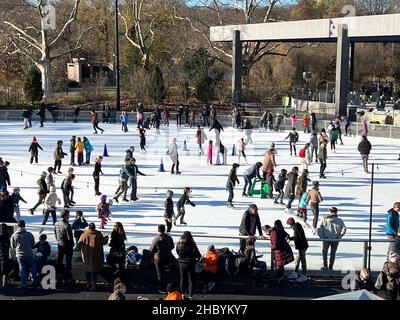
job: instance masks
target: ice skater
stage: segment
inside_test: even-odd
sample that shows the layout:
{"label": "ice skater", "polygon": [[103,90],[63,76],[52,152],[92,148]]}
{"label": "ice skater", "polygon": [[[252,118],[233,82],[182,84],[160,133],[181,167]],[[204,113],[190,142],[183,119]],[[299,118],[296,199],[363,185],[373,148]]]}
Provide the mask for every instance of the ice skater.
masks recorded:
{"label": "ice skater", "polygon": [[238,186],[240,184],[239,180],[237,176],[237,169],[240,165],[238,163],[234,163],[230,171],[226,185],[227,190],[229,193],[228,199],[226,204],[228,208],[234,208],[232,201],[233,201],[234,195],[234,189],[237,182]]}
{"label": "ice skater", "polygon": [[145,148],[146,144],[146,139],[145,134],[146,130],[143,127],[139,127],[140,143],[141,153],[143,154],[147,152]]}
{"label": "ice skater", "polygon": [[98,156],[96,159],[93,174],[95,194],[96,196],[101,195],[101,192],[99,191],[100,181],[100,172],[103,176],[105,174],[102,172],[101,165],[103,158],[102,156]]}
{"label": "ice skater", "polygon": [[170,232],[172,228],[172,222],[175,216],[174,210],[173,199],[172,201],[173,196],[173,192],[172,190],[168,190],[167,192],[167,196],[164,205],[164,220],[167,227],[167,232]]}
{"label": "ice skater", "polygon": [[299,137],[298,133],[295,128],[296,127],[292,127],[291,132],[289,132],[288,136],[283,140],[285,140],[289,138],[290,148],[290,156],[292,156],[294,150],[294,155],[297,156],[296,145],[296,144],[298,141]]}
{"label": "ice skater", "polygon": [[248,163],[247,158],[245,154],[245,148],[247,143],[244,140],[244,138],[240,138],[236,143],[236,147],[238,154],[238,161],[239,165],[240,163],[241,156],[243,156],[245,160],[246,164]]}
{"label": "ice skater", "polygon": [[205,133],[203,128],[200,127],[200,125],[197,126],[196,137],[196,142],[198,145],[199,155],[204,155],[204,151],[202,147],[202,143],[203,145],[207,139],[207,137]]}
{"label": "ice skater", "polygon": [[94,132],[93,134],[98,134],[97,129],[101,131],[101,134],[103,134],[104,130],[98,126],[99,120],[98,121],[98,116],[95,110],[92,110],[91,113],[91,122],[93,126]]}
{"label": "ice skater", "polygon": [[177,215],[173,220],[174,227],[175,225],[176,227],[176,222],[180,217],[180,224],[182,225],[186,225],[188,224],[184,221],[185,213],[185,204],[188,203],[193,207],[197,206],[192,202],[191,202],[189,198],[189,194],[191,193],[191,189],[189,187],[185,187],[183,191],[183,195],[181,197],[178,201],[177,206],[177,210],[178,214]]}
{"label": "ice skater", "polygon": [[[277,180],[275,183],[274,188],[275,186],[275,191],[278,192],[278,193],[274,200],[274,205],[278,205],[287,206],[285,205],[287,204],[283,203],[284,189],[285,183],[287,179],[287,170],[283,168],[278,176]],[[278,202],[279,198],[280,200],[278,204]]]}
{"label": "ice skater", "polygon": [[58,139],[56,148],[53,154],[53,156],[55,161],[54,166],[54,172],[55,174],[59,173],[62,174],[61,170],[62,160],[62,159],[68,154],[64,152],[62,148],[63,142],[62,140],[59,140]]}
{"label": "ice skater", "polygon": [[38,149],[42,150],[43,152],[43,149],[39,144],[36,137],[33,137],[32,141],[29,148],[28,152],[31,152],[30,163],[31,165],[33,162],[34,159],[35,161],[35,163],[38,164]]}
{"label": "ice skater", "polygon": [[94,149],[89,140],[85,137],[83,137],[83,141],[85,152],[85,164],[88,165],[90,164],[90,159],[91,153]]}
{"label": "ice skater", "polygon": [[221,131],[224,131],[222,126],[218,120],[216,119],[214,119],[213,123],[209,131],[214,130],[215,134],[215,145],[218,149],[220,142],[220,135]]}
{"label": "ice skater", "polygon": [[42,225],[46,224],[50,214],[51,214],[53,222],[53,226],[57,221],[56,214],[57,206],[57,202],[60,206],[61,202],[61,199],[59,199],[56,193],[56,188],[53,184],[50,188],[50,193],[46,196],[45,201],[45,206],[43,212],[43,216]]}
{"label": "ice skater", "polygon": [[71,166],[75,166],[75,160],[76,142],[76,137],[77,136],[73,135],[70,140],[70,164]]}
{"label": "ice skater", "polygon": [[103,194],[101,194],[100,197],[100,203],[96,206],[97,214],[98,212],[98,217],[100,220],[100,228],[103,229],[104,229],[104,227],[107,223],[108,220],[110,220],[111,214],[110,206],[112,205],[112,201],[110,199],[107,203],[107,196]]}
{"label": "ice skater", "polygon": [[48,189],[46,181],[47,172],[43,171],[41,175],[40,179],[37,180],[38,190],[38,197],[39,197],[38,201],[33,208],[29,209],[30,214],[33,215],[34,215],[35,210],[42,204],[43,204],[45,198],[48,192]]}
{"label": "ice skater", "polygon": [[27,203],[22,197],[20,194],[20,189],[19,187],[15,187],[13,188],[13,192],[11,195],[13,201],[14,207],[14,211],[16,218],[16,219],[18,223],[21,219],[20,212],[19,201],[23,201],[26,205]]}
{"label": "ice skater", "polygon": [[249,168],[244,171],[244,186],[242,194],[242,196],[246,197],[248,196],[252,197],[252,195],[250,195],[250,190],[252,183],[252,179],[256,177],[257,177],[261,182],[262,178],[260,175],[260,169],[262,165],[262,162],[258,162]]}
{"label": "ice skater", "polygon": [[213,148],[213,142],[214,141],[210,140],[208,145],[207,152],[207,164],[208,164],[212,165],[213,163],[212,164]]}

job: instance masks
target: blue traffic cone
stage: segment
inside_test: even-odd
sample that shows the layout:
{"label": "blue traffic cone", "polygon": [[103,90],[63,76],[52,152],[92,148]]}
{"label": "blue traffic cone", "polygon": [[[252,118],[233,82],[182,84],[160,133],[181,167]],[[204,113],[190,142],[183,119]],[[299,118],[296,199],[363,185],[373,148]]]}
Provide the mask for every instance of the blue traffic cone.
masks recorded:
{"label": "blue traffic cone", "polygon": [[235,144],[233,144],[232,152],[232,156],[235,156],[236,155],[236,151]]}
{"label": "blue traffic cone", "polygon": [[219,152],[217,152],[215,165],[221,165]]}
{"label": "blue traffic cone", "polygon": [[103,157],[108,157],[109,156],[108,153],[106,144],[104,144]]}
{"label": "blue traffic cone", "polygon": [[159,169],[158,171],[161,172],[165,172],[163,163],[163,159],[161,158]]}
{"label": "blue traffic cone", "polygon": [[187,147],[186,140],[184,140],[184,144],[183,151],[189,151]]}

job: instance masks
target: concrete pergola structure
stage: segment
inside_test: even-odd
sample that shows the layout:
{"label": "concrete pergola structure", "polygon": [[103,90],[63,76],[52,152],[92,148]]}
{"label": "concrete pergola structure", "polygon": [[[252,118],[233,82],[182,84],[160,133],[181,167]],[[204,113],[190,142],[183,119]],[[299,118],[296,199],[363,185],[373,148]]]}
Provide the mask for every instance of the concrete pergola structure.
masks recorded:
{"label": "concrete pergola structure", "polygon": [[354,60],[354,43],[363,43],[376,42],[380,43],[391,42],[400,42],[400,14],[385,15],[364,16],[310,20],[239,25],[215,26],[210,28],[210,41],[215,42],[232,42],[232,102],[238,103],[240,98],[241,82],[242,50],[241,42],[256,42],[260,41],[271,42],[337,42],[336,77],[335,102],[338,114],[347,115],[347,100],[349,76],[349,70],[352,76]]}

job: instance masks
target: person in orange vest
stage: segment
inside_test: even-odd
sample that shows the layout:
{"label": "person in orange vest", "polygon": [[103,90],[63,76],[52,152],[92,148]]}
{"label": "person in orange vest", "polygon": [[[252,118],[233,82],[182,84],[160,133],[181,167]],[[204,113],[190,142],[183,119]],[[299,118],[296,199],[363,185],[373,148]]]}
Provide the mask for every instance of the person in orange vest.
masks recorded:
{"label": "person in orange vest", "polygon": [[164,298],[164,300],[183,300],[183,298],[182,294],[178,289],[177,291],[176,284],[174,283],[169,283],[167,286],[167,293],[168,293],[167,297]]}
{"label": "person in orange vest", "polygon": [[203,271],[204,281],[203,293],[206,293],[212,290],[216,283],[216,274],[218,270],[218,264],[219,256],[215,249],[214,245],[210,245],[207,250],[207,252],[203,258],[203,261],[205,264]]}

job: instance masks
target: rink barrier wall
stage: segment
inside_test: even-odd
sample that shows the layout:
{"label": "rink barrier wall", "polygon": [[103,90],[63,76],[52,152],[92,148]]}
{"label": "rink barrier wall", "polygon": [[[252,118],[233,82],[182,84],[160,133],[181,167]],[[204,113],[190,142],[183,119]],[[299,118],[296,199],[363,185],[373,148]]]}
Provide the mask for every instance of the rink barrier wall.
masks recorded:
{"label": "rink barrier wall", "polygon": [[[400,139],[400,127],[391,125],[373,124],[369,124],[368,127],[369,131],[367,135],[375,137],[382,137],[387,138]],[[0,115],[0,121],[5,121],[9,120],[16,121],[21,121],[21,127],[22,125],[22,110],[1,110]],[[53,112],[56,114],[56,121],[63,121],[72,122],[74,118],[74,109],[69,110],[58,110]],[[348,132],[350,136],[358,136],[362,130],[362,123],[351,122]],[[218,115],[217,118],[223,126],[232,126],[234,122],[231,116],[227,115]],[[86,122],[90,123],[90,111],[81,111],[77,119],[78,122]],[[290,117],[284,118],[280,127],[280,130],[288,130],[292,127]],[[255,128],[256,129],[260,126],[260,116],[243,116],[248,119],[249,119]],[[317,131],[323,128],[326,130],[330,124],[330,120],[317,120]],[[301,117],[299,115],[299,119],[295,126],[298,131],[303,132],[303,126]],[[128,112],[131,124],[136,123],[136,112]],[[175,125],[176,117],[176,112],[171,112],[170,123],[171,126]],[[195,121],[195,125],[202,124],[201,116],[197,113]],[[46,122],[51,122],[53,119],[50,113],[46,110]],[[39,117],[35,112],[31,119],[34,121],[39,121]],[[101,111],[97,111],[100,125],[102,122]],[[117,112],[116,123],[120,123],[119,119],[121,112]],[[149,116],[152,112],[145,112],[145,117]],[[344,127],[340,128],[344,136],[345,132]],[[161,122],[161,127],[163,124],[163,119]]]}
{"label": "rink barrier wall", "polygon": [[[329,242],[358,243],[363,243],[363,268],[367,268],[368,264],[368,256],[369,240],[360,238],[344,239],[323,239],[311,238],[306,240],[309,242],[323,242],[328,240]],[[247,236],[224,236],[220,235],[200,234],[196,234],[192,233],[193,238],[227,239],[234,240],[247,239]],[[140,231],[125,231],[127,236],[131,235],[155,237],[159,234],[154,232]],[[54,231],[54,226],[50,225],[27,225],[27,229],[35,228],[44,230],[46,229]],[[371,239],[371,249],[373,243],[391,243],[396,241],[393,239]],[[183,233],[170,232],[169,235],[173,238],[180,238]],[[273,270],[274,268],[274,260],[272,252],[270,254],[270,269]],[[112,230],[107,230],[97,229],[103,233],[111,235]],[[17,228],[17,224],[13,224],[7,223],[8,226],[14,228],[15,232]],[[264,239],[257,239],[257,241],[267,241],[271,240],[267,237]],[[81,229],[79,230],[83,231],[86,229]],[[74,231],[78,231],[75,228]],[[148,247],[151,243],[149,242]],[[373,270],[376,271],[381,271],[379,270]]]}

